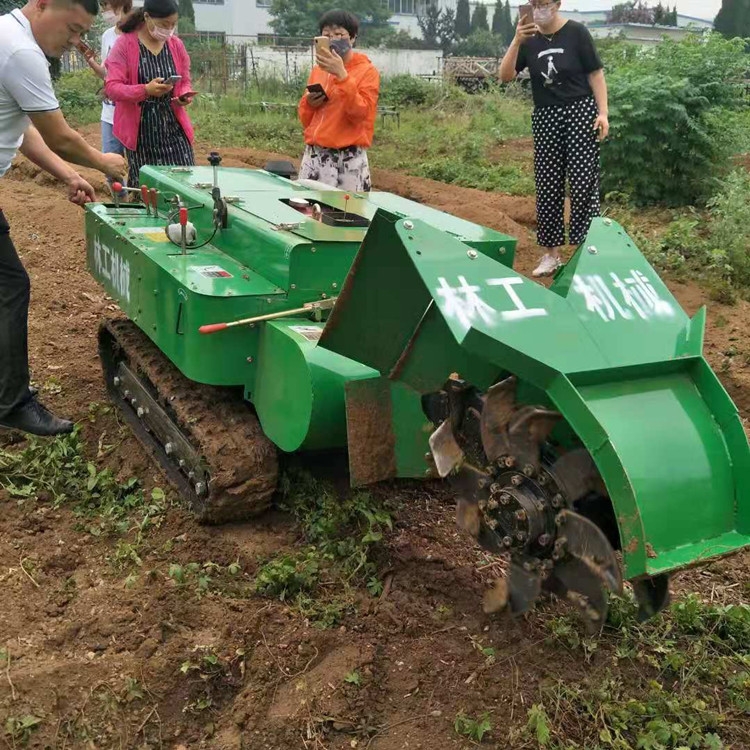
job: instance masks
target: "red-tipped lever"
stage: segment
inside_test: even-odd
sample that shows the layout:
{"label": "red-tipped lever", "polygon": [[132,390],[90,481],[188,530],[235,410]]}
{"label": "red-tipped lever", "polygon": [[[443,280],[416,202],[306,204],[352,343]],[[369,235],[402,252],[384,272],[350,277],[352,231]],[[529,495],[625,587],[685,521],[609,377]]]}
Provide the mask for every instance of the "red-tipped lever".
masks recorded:
{"label": "red-tipped lever", "polygon": [[120,209],[120,198],[123,188],[122,183],[118,182],[113,182],[111,185],[111,189],[112,191],[116,209]]}
{"label": "red-tipped lever", "polygon": [[224,330],[230,327],[228,323],[219,323],[215,324],[202,325],[199,329],[199,333],[204,334],[209,334]]}
{"label": "red-tipped lever", "polygon": [[181,207],[179,210],[179,222],[181,226],[186,227],[188,223],[188,209],[185,207]]}
{"label": "red-tipped lever", "polygon": [[158,191],[154,188],[150,188],[150,201],[154,216],[158,216]]}
{"label": "red-tipped lever", "polygon": [[140,189],[141,191],[141,195],[142,201],[147,210],[147,215],[151,215],[150,202],[150,198],[149,189],[146,185],[142,185]]}

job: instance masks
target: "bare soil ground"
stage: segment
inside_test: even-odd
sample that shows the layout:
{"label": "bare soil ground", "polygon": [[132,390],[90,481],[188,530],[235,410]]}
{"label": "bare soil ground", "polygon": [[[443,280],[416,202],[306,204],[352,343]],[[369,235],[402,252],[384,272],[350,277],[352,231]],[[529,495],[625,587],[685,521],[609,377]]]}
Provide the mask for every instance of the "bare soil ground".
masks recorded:
{"label": "bare soil ground", "polygon": [[[580,680],[609,668],[611,657],[605,641],[589,662],[549,639],[548,619],[558,610],[547,604],[519,623],[482,614],[481,592],[499,563],[480,554],[454,527],[452,500],[439,484],[380,486],[376,492],[402,503],[382,564],[389,587],[379,600],[363,598],[357,613],[336,630],[319,630],[286,605],[256,597],[194,596],[166,576],[168,564],[212,561],[223,566],[238,561],[249,575],[263,558],[294,545],[297,534],[286,516],[274,511],[253,524],[216,528],[196,526],[189,513],[176,507],[152,538],[137,583],[130,588],[109,562],[116,541],[81,532],[71,511],[33,502],[17,503],[0,490],[0,644],[10,655],[0,679],[0,739],[7,718],[32,715],[43,719],[27,741],[34,748],[214,748],[218,750],[357,747],[375,750],[462,748],[471,744],[452,730],[455,714],[489,712],[493,728],[490,745],[500,748],[536,746],[509,737],[522,726],[543,682],[553,679]],[[113,308],[85,268],[82,212],[67,203],[61,189],[23,163],[0,182],[0,204],[11,222],[14,240],[33,281],[30,341],[33,376],[52,408],[79,421],[92,458],[100,451],[99,463],[111,466],[122,479],[136,475],[148,488],[164,483],[135,441],[111,413],[89,408],[106,402],[96,348],[97,322]],[[479,192],[376,169],[375,185],[520,237],[518,266],[527,273],[536,257],[527,231],[535,214],[532,200]],[[710,302],[698,286],[679,284],[672,289],[689,313],[709,304],[707,354],[746,417],[750,414],[750,349],[745,334],[750,323],[750,305],[723,306]],[[677,590],[699,591],[716,601],[741,601],[750,556],[742,555],[678,577]],[[202,647],[210,647],[233,667],[216,684],[180,670]],[[269,154],[237,149],[225,151],[226,165],[262,165]],[[476,642],[495,649],[495,663],[489,670]],[[363,679],[359,687],[343,680],[356,669]],[[212,704],[203,711],[197,703],[209,690]],[[90,177],[103,194],[102,179]]]}

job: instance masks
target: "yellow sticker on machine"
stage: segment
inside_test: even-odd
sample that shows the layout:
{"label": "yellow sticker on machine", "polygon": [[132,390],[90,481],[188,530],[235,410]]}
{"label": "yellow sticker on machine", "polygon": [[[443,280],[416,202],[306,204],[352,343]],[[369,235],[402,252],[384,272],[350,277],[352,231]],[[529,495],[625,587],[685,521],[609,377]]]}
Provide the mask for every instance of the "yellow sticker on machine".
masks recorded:
{"label": "yellow sticker on machine", "polygon": [[153,243],[166,243],[170,241],[163,228],[156,227],[150,226],[152,227],[135,227],[128,230],[131,233],[137,235],[142,235]]}

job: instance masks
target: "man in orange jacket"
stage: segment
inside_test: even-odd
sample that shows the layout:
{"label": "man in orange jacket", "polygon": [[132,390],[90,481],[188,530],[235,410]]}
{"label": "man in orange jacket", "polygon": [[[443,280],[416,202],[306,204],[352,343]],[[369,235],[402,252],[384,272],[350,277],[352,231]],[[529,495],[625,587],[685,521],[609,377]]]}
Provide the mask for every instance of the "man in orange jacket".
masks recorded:
{"label": "man in orange jacket", "polygon": [[[352,13],[342,10],[332,10],[322,16],[319,23],[320,34],[330,39],[330,52],[323,47],[316,46],[316,63],[311,72],[306,93],[302,96],[298,110],[303,127],[306,146],[299,173],[300,179],[313,179],[335,187],[354,192],[363,192],[371,190],[371,179],[366,149],[372,144],[379,92],[380,77],[377,70],[366,56],[353,50],[359,27],[359,21]],[[319,90],[310,91],[311,86]]]}

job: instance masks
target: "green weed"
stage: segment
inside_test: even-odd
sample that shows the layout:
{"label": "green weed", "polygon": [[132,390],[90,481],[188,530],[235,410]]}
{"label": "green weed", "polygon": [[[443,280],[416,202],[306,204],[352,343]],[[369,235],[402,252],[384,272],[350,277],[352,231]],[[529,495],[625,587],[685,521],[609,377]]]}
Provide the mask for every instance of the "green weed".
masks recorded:
{"label": "green weed", "polygon": [[5,726],[5,735],[13,748],[19,745],[26,745],[30,739],[32,734],[44,720],[31,714],[20,716],[10,716],[6,719]]}
{"label": "green weed", "polygon": [[480,717],[475,719],[468,716],[461,711],[456,717],[454,721],[454,729],[457,734],[464,736],[476,742],[481,743],[485,735],[493,729],[489,718],[489,714],[485,713]]}
{"label": "green weed", "polygon": [[378,577],[374,554],[386,531],[392,528],[391,514],[367,493],[355,493],[342,498],[329,487],[305,473],[291,472],[283,477],[281,485],[283,497],[281,507],[291,513],[298,523],[306,546],[294,554],[286,553],[273,558],[261,566],[255,575],[254,588],[258,594],[294,604],[304,616],[322,627],[332,627],[353,607],[353,588],[363,586],[375,597],[382,593],[383,586]]}

